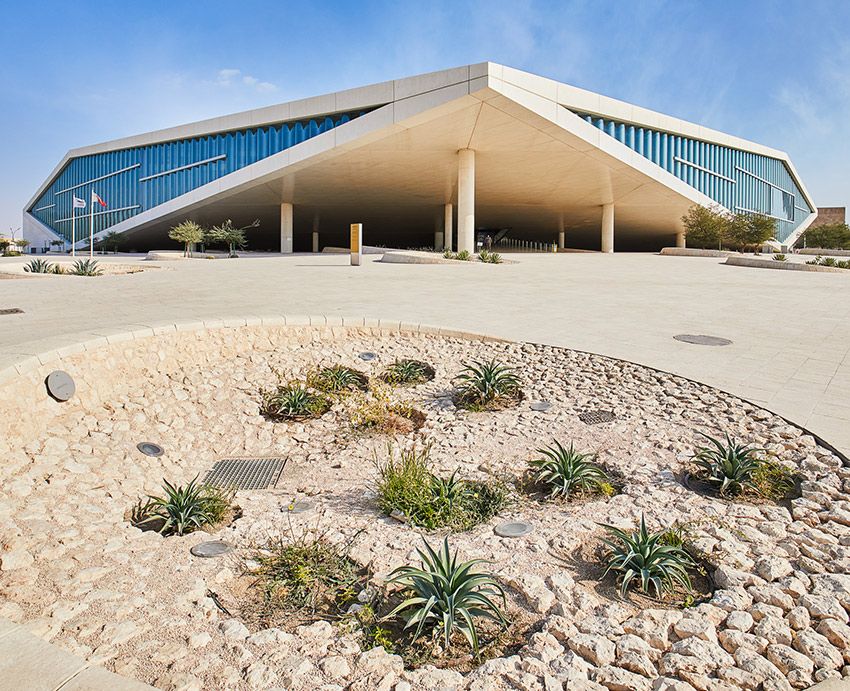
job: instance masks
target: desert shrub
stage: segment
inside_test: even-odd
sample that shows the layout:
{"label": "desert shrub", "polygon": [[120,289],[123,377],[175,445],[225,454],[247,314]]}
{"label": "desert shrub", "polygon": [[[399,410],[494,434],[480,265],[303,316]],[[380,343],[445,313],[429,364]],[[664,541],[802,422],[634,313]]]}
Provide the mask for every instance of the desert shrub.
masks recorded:
{"label": "desert shrub", "polygon": [[401,449],[397,456],[390,444],[385,462],[374,459],[378,477],[377,486],[378,506],[385,514],[400,516],[410,524],[432,530],[445,527],[455,530],[464,530],[488,520],[506,507],[510,500],[510,492],[504,484],[494,481],[471,481],[458,478],[456,471],[446,478],[435,475],[430,468],[430,446],[419,448]]}
{"label": "desert shrub", "polygon": [[634,582],[642,592],[660,597],[665,593],[680,587],[690,591],[692,587],[688,569],[696,567],[695,562],[681,544],[675,544],[675,540],[671,541],[669,531],[649,533],[643,514],[637,531],[628,531],[608,525],[603,525],[609,536],[602,541],[608,546],[605,575],[612,571],[617,573],[621,595],[624,597]]}
{"label": "desert shrub", "polygon": [[363,432],[374,432],[388,434],[407,434],[422,426],[425,420],[425,414],[409,404],[392,400],[389,388],[385,386],[374,386],[372,390],[367,392],[356,391],[347,401],[347,409],[351,425],[355,430]]}
{"label": "desert shrub", "polygon": [[529,462],[535,483],[549,493],[550,498],[555,497],[568,498],[576,496],[599,494],[608,495],[613,494],[614,489],[605,470],[596,463],[596,454],[578,452],[571,442],[569,448],[565,448],[560,442],[555,441],[553,445],[536,451],[542,456]]}
{"label": "desert shrub", "polygon": [[[474,654],[478,655],[479,643],[477,619],[491,620],[506,628],[508,623],[502,610],[507,606],[505,592],[493,575],[473,570],[484,560],[474,560],[458,563],[457,552],[451,552],[447,537],[438,553],[425,541],[423,550],[417,549],[421,562],[419,567],[408,565],[397,568],[390,575],[388,583],[402,585],[410,595],[389,614],[388,618],[407,612],[406,630],[415,627],[414,640],[424,633],[429,633],[433,640],[441,637],[443,650],[450,649],[453,636],[457,631],[466,639]],[[497,603],[501,599],[501,608]]]}
{"label": "desert shrub", "polygon": [[298,624],[305,619],[335,619],[343,616],[349,605],[355,600],[366,579],[365,571],[349,557],[350,544],[337,545],[332,543],[323,535],[316,536],[304,534],[297,537],[277,537],[261,547],[254,549],[246,562],[246,574],[252,578],[252,591],[258,595],[256,602],[252,603],[250,617],[266,626],[294,618]]}
{"label": "desert shrub", "polygon": [[488,362],[474,361],[469,364],[464,365],[460,373],[453,379],[457,386],[456,402],[462,407],[472,410],[482,410],[497,402],[518,400],[521,396],[521,387],[519,378],[514,368],[508,367],[493,359]]}
{"label": "desert shrub", "polygon": [[308,374],[307,381],[308,385],[327,394],[336,395],[342,394],[356,390],[368,390],[368,379],[361,371],[341,365],[335,365],[318,369]]}
{"label": "desert shrub", "polygon": [[83,276],[100,276],[103,272],[96,260],[88,259],[83,260],[78,260],[73,263],[71,269],[67,272],[72,275]]}
{"label": "desert shrub", "polygon": [[773,255],[773,260],[776,261],[781,261],[783,262],[787,260],[787,258],[785,254],[778,253]]}
{"label": "desert shrub", "polygon": [[486,263],[499,264],[503,262],[501,255],[497,253],[484,249],[482,249],[478,256],[480,262]]}
{"label": "desert shrub", "polygon": [[172,534],[180,536],[221,522],[231,509],[234,492],[197,482],[197,476],[185,486],[174,485],[163,479],[163,496],[149,496],[145,503],[140,502],[133,511],[132,522],[137,527],[143,528],[152,524],[160,526],[158,532],[168,535]]}
{"label": "desert shrub", "polygon": [[753,494],[774,500],[786,499],[796,486],[796,475],[781,465],[760,456],[765,451],[748,444],[742,444],[732,439],[726,432],[724,442],[701,433],[709,441],[709,445],[698,448],[693,458],[696,478],[710,486],[721,496],[732,497],[744,494]]}
{"label": "desert shrub", "polygon": [[44,274],[55,273],[54,269],[56,265],[41,259],[32,259],[23,268],[24,271],[30,273],[39,273]]}
{"label": "desert shrub", "polygon": [[394,362],[388,366],[381,375],[381,379],[389,384],[399,386],[413,386],[433,379],[435,372],[432,366],[426,363],[418,360],[408,359],[401,359]]}
{"label": "desert shrub", "polygon": [[471,260],[471,255],[469,251],[464,249],[458,252],[453,258],[460,261],[467,261]]}
{"label": "desert shrub", "polygon": [[832,249],[850,249],[850,226],[845,223],[830,223],[811,228],[805,231],[803,237],[806,247]]}
{"label": "desert shrub", "polygon": [[293,420],[320,417],[330,408],[330,401],[323,395],[311,389],[301,382],[291,382],[279,385],[272,390],[260,390],[260,413],[272,421]]}

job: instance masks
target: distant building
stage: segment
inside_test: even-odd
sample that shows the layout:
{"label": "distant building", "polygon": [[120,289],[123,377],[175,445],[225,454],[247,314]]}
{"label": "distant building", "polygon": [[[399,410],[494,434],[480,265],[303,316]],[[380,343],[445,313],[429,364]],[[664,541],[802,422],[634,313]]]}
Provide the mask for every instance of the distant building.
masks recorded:
{"label": "distant building", "polygon": [[820,226],[837,223],[846,223],[846,207],[819,207],[817,210],[817,218],[811,223],[810,228],[814,228]]}
{"label": "distant building", "polygon": [[[169,247],[168,228],[187,218],[209,226],[230,218],[238,225],[260,218],[261,226],[248,237],[251,249],[291,252],[321,245],[347,245],[349,223],[363,222],[367,244],[394,246],[446,245],[473,252],[479,230],[502,229],[513,238],[598,250],[650,250],[685,241],[680,218],[695,204],[770,217],[777,221],[777,241],[792,245],[815,218],[815,207],[787,153],[631,104],[494,63],[481,63],[315,97],[70,150],[41,184],[23,210],[24,235],[37,248],[58,240],[85,246],[92,226],[96,241],[111,230],[122,235],[126,249]],[[90,207],[93,192],[107,204]],[[88,206],[74,210],[74,196]]]}

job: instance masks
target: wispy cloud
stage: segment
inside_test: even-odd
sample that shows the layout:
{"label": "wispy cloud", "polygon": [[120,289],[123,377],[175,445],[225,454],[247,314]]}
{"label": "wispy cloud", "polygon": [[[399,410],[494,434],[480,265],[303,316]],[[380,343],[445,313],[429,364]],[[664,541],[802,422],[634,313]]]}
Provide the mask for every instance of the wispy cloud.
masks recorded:
{"label": "wispy cloud", "polygon": [[216,85],[224,88],[239,87],[244,87],[262,93],[268,93],[276,91],[278,87],[274,84],[270,82],[261,80],[251,75],[242,73],[242,70],[233,68],[225,68],[219,70],[214,81]]}

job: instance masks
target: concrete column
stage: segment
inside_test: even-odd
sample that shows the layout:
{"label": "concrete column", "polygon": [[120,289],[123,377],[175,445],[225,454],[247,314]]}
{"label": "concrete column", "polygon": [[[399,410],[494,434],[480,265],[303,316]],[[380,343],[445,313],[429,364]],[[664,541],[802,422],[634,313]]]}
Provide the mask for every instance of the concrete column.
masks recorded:
{"label": "concrete column", "polygon": [[614,250],[614,205],[612,203],[602,205],[601,251],[604,253],[612,253]]}
{"label": "concrete column", "polygon": [[562,213],[559,217],[558,230],[558,249],[562,251],[565,247],[565,234],[564,219]]}
{"label": "concrete column", "polygon": [[458,252],[465,250],[472,254],[475,250],[475,151],[470,149],[463,149],[458,152]]}
{"label": "concrete column", "polygon": [[319,217],[317,213],[313,218],[312,233],[312,253],[319,253]]}
{"label": "concrete column", "polygon": [[293,205],[290,203],[282,203],[280,207],[280,252],[284,254],[293,252]]}
{"label": "concrete column", "polygon": [[676,248],[686,248],[686,235],[683,231],[676,234]]}
{"label": "concrete column", "polygon": [[453,203],[446,203],[444,210],[444,236],[443,240],[445,249],[452,251],[454,246],[453,231]]}

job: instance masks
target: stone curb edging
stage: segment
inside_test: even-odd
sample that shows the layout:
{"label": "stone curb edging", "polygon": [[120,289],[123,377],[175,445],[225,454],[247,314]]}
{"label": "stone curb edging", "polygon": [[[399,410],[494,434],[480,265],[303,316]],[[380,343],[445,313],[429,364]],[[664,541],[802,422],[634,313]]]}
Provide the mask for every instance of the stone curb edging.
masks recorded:
{"label": "stone curb edging", "polygon": [[[263,317],[229,318],[200,321],[182,321],[151,325],[136,329],[117,330],[106,335],[86,334],[94,337],[77,341],[69,337],[69,344],[36,355],[32,355],[0,369],[0,386],[12,379],[54,362],[61,362],[62,358],[126,341],[143,339],[162,334],[255,326],[370,328],[389,333],[403,333],[429,335],[496,342],[510,342],[512,340],[490,334],[430,325],[367,317],[346,317],[335,315],[274,315]],[[754,402],[726,389],[689,377],[647,365],[603,354],[562,346],[566,349],[637,366],[659,373],[668,374],[699,385],[706,386],[766,410],[813,437],[818,443],[838,456],[846,465],[850,466],[850,458],[836,447],[803,425],[769,409],[763,404]],[[533,345],[552,345],[528,341]]]}
{"label": "stone curb edging", "polygon": [[727,251],[710,249],[685,248],[673,247],[665,247],[660,250],[659,254],[663,256],[682,256],[705,257],[733,257],[736,253],[731,251]]}
{"label": "stone curb edging", "polygon": [[819,255],[824,256],[845,256],[850,257],[850,250],[846,249],[811,248],[800,248],[797,252],[798,254],[815,256]]}
{"label": "stone curb edging", "polygon": [[767,260],[744,257],[728,257],[723,264],[732,266],[799,271],[841,273],[845,273],[850,275],[850,270],[833,267],[814,265],[785,261]]}

